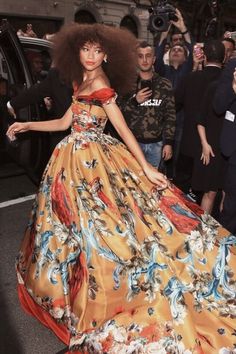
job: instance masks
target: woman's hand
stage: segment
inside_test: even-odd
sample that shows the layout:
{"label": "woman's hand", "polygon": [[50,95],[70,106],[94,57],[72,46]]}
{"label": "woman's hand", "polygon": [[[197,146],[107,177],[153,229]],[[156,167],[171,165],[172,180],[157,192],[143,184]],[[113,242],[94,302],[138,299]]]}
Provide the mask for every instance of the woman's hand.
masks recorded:
{"label": "woman's hand", "polygon": [[166,161],[167,161],[172,158],[173,151],[172,150],[172,146],[170,145],[164,145],[162,152],[162,158]]}
{"label": "woman's hand", "polygon": [[28,122],[15,122],[9,127],[6,133],[6,134],[9,138],[12,141],[16,139],[16,134],[25,132],[30,130],[30,123]]}
{"label": "woman's hand", "polygon": [[158,189],[164,189],[168,187],[169,186],[169,182],[166,176],[162,173],[158,172],[159,171],[150,164],[146,164],[148,165],[144,168],[144,172],[148,179],[157,186]]}
{"label": "woman's hand", "polygon": [[210,159],[211,157],[215,157],[215,155],[213,151],[211,146],[207,143],[202,146],[202,154],[200,159],[201,159],[204,165],[208,165],[210,163]]}

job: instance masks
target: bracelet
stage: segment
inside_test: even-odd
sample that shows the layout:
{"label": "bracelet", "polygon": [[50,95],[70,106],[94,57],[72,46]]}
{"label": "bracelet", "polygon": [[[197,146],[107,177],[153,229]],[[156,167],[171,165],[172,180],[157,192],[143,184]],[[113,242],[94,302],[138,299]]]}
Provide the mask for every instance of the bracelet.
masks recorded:
{"label": "bracelet", "polygon": [[187,29],[183,32],[180,33],[183,35],[184,35],[188,33],[188,29]]}
{"label": "bracelet", "polygon": [[13,108],[10,103],[10,101],[8,101],[7,104],[7,108],[12,110]]}

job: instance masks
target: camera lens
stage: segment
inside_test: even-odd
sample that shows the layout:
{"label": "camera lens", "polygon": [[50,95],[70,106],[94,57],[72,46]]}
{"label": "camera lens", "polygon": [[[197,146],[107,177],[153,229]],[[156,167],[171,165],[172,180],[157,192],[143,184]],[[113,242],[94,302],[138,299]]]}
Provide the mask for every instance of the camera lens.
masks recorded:
{"label": "camera lens", "polygon": [[176,14],[176,10],[174,6],[168,3],[168,0],[159,0],[157,6],[152,7],[149,11],[151,14],[150,18],[149,16],[149,21],[148,28],[151,32],[155,33],[156,32],[160,32],[167,31],[170,24],[170,21],[178,21],[178,18]]}
{"label": "camera lens", "polygon": [[153,27],[155,28],[159,28],[163,26],[164,24],[163,18],[158,16],[156,16],[153,20]]}

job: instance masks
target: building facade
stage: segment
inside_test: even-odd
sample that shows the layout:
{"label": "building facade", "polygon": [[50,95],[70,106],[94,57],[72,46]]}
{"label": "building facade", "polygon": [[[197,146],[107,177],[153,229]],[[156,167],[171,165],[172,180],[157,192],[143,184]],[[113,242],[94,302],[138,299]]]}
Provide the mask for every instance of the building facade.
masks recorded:
{"label": "building facade", "polygon": [[123,26],[128,28],[140,39],[152,40],[153,36],[147,29],[147,25],[149,16],[148,8],[150,7],[150,1],[142,1],[142,2],[130,0],[59,0],[55,1],[51,0],[24,0],[16,2],[15,0],[0,0],[0,15],[1,19],[5,18],[13,25],[15,29],[25,31],[28,22],[32,24],[34,32],[41,38],[47,33],[53,33],[57,31],[63,23],[80,22],[86,22],[90,23],[97,22],[106,24],[118,27]]}
{"label": "building facade", "polygon": [[[150,4],[159,4],[166,0],[62,0],[23,0],[19,1],[11,0],[0,0],[0,18],[6,18],[13,26],[16,30],[20,29],[25,31],[27,23],[32,23],[34,32],[41,38],[47,33],[55,33],[64,23],[77,22],[86,22],[90,23],[97,22],[106,24],[118,27],[123,26],[129,28],[138,38],[152,42],[153,36],[147,28],[149,16],[149,10],[153,6]],[[213,18],[216,18],[215,27],[213,36],[220,37],[227,30],[232,31],[236,31],[236,0],[168,0],[168,2],[179,8],[184,16],[185,21],[196,41],[203,41],[206,36],[206,29]],[[158,38],[159,33],[155,33],[156,40]]]}

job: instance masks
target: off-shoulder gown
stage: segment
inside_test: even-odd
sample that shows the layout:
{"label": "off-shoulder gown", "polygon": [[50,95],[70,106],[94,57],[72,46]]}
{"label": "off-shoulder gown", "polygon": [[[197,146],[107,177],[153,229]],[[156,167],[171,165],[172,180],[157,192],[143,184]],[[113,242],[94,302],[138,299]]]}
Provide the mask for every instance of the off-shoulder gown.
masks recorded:
{"label": "off-shoulder gown", "polygon": [[223,228],[210,216],[205,214],[178,189],[174,186],[160,191],[147,179],[135,158],[121,142],[103,133],[107,118],[104,107],[116,98],[114,90],[105,88],[95,91],[91,95],[74,97],[72,105],[73,116],[71,133],[57,145],[45,170],[17,260],[18,291],[22,307],[52,330],[65,343],[69,345],[71,352],[92,354],[97,353],[115,354],[148,353],[220,354],[234,353],[236,349],[236,284],[235,279],[236,263],[235,250],[236,238]]}

